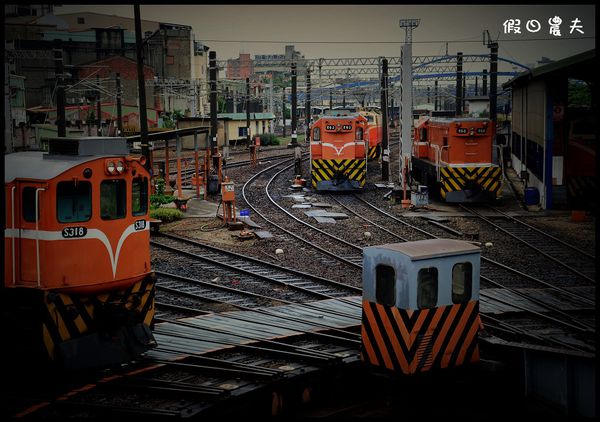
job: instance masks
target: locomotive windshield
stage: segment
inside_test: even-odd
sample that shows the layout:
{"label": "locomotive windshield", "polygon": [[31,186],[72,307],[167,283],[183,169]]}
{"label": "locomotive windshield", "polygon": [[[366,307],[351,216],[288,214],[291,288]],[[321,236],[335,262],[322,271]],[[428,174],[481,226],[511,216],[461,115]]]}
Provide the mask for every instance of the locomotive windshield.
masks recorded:
{"label": "locomotive windshield", "polygon": [[101,184],[101,219],[108,220],[124,218],[126,214],[126,184],[124,179],[117,179],[115,180],[104,180]]}
{"label": "locomotive windshield", "polygon": [[76,184],[71,181],[58,182],[57,189],[57,217],[59,222],[63,223],[82,222],[89,221],[91,217],[92,190],[90,182],[81,181]]}
{"label": "locomotive windshield", "polygon": [[132,188],[132,215],[135,216],[145,215],[147,213],[148,195],[148,178],[139,178],[133,179]]}

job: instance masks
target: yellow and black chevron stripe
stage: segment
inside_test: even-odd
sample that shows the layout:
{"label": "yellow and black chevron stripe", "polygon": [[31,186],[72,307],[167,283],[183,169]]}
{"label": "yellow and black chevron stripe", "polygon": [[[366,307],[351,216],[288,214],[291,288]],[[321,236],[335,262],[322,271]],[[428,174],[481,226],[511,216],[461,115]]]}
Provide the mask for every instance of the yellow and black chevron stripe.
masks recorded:
{"label": "yellow and black chevron stripe", "polygon": [[596,182],[595,177],[591,176],[569,176],[567,179],[567,186],[569,197],[572,199],[579,197],[593,196],[593,197],[597,196],[598,190]]}
{"label": "yellow and black chevron stripe", "polygon": [[366,180],[366,160],[362,159],[343,159],[337,160],[317,159],[311,161],[312,170],[311,173],[311,183],[313,188],[317,189],[319,182],[334,180],[344,180],[357,181],[362,188]]}
{"label": "yellow and black chevron stripe", "polygon": [[46,349],[51,360],[55,360],[57,356],[57,344],[78,338],[97,331],[106,323],[98,318],[98,309],[103,306],[111,306],[123,311],[134,317],[136,323],[143,323],[150,328],[154,316],[155,280],[153,276],[148,276],[126,289],[93,295],[81,295],[50,292],[44,292],[44,308],[42,312],[42,322],[43,338]]}
{"label": "yellow and black chevron stripe", "polygon": [[373,146],[371,146],[369,147],[368,158],[370,160],[374,159],[378,159],[381,155],[381,144]]}
{"label": "yellow and black chevron stripe", "polygon": [[477,334],[480,326],[478,301],[473,301],[462,304],[458,304],[429,309],[413,310],[404,310],[363,300],[362,327],[362,340],[361,357],[364,362],[396,372],[407,374],[427,371],[433,368],[448,368],[479,360],[478,338]]}
{"label": "yellow and black chevron stripe", "polygon": [[502,191],[502,175],[500,167],[495,164],[490,166],[456,167],[440,167],[440,189],[441,195],[445,200],[447,192],[458,191],[462,191],[467,189],[471,189],[475,186],[479,187],[482,191],[487,191],[493,194],[494,198],[498,198]]}

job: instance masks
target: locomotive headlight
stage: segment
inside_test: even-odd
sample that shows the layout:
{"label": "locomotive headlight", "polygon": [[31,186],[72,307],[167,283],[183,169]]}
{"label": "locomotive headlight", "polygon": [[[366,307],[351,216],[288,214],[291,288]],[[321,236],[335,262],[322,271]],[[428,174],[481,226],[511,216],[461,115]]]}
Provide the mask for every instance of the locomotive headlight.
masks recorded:
{"label": "locomotive headlight", "polygon": [[125,169],[124,163],[122,161],[118,161],[116,165],[116,169],[118,173],[123,173],[123,172]]}
{"label": "locomotive headlight", "polygon": [[115,172],[115,163],[113,161],[109,161],[107,164],[107,170],[109,174],[114,174]]}

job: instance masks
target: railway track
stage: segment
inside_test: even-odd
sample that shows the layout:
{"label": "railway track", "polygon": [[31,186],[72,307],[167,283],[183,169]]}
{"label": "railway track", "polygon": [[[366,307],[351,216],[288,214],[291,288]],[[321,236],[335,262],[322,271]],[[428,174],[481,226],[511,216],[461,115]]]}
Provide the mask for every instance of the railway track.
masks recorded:
{"label": "railway track", "polygon": [[[273,194],[269,192],[269,187],[277,177],[294,165],[292,164],[275,171],[273,175],[267,173],[282,166],[288,162],[284,161],[269,167],[257,173],[245,183],[242,189],[242,196],[246,204],[263,220],[283,233],[289,242],[299,241],[327,256],[357,269],[362,268],[362,255],[357,253],[353,244],[338,237],[333,237],[324,231],[304,223],[309,230],[303,231],[301,235],[284,227],[291,217],[298,223],[302,222],[280,206],[277,202],[284,196],[280,193]],[[324,260],[322,256],[316,258],[326,265],[331,265],[331,260]],[[322,247],[318,245],[327,245],[327,247]],[[281,213],[285,214],[282,219]]]}
{"label": "railway track", "polygon": [[[522,312],[527,313],[532,321],[539,321],[526,324],[521,322],[522,326],[529,325],[529,331],[505,321],[497,325],[501,330],[537,343],[572,350],[587,352],[595,350],[595,342],[590,338],[595,331],[595,321],[588,317],[578,317],[572,312],[564,312],[565,307],[572,310],[573,306],[567,305],[563,302],[576,302],[575,309],[583,312],[592,310],[595,306],[594,302],[581,293],[538,279],[501,263],[482,256],[482,261],[492,268],[495,274],[503,273],[507,280],[515,278],[515,274],[519,275],[530,288],[534,282],[537,287],[543,286],[554,291],[559,291],[565,300],[534,297],[531,292],[525,292],[492,279],[487,276],[482,276],[483,287],[490,286],[490,290],[481,295],[482,308],[489,307],[489,312],[482,311],[482,315],[488,315],[491,321],[495,312]],[[353,197],[375,211],[388,217],[401,225],[404,229],[408,229],[409,236],[400,236],[378,224],[355,213],[369,223],[369,227],[373,226],[398,240],[404,241],[439,237],[390,214],[354,195]],[[294,215],[277,204],[279,210],[304,226],[312,229],[334,240],[339,240],[347,246],[348,241],[314,226]],[[532,334],[531,326],[536,325],[548,331],[548,326],[560,327],[553,336],[545,336]],[[286,170],[285,168],[276,173],[264,187],[272,203],[276,203],[268,189],[275,178]],[[520,298],[526,301],[515,307],[509,303],[516,298]],[[359,254],[362,250],[361,246],[351,245]],[[500,297],[507,292],[511,295],[510,299]],[[566,341],[560,340],[567,335],[574,337]],[[584,337],[584,341],[579,340],[580,335]],[[540,318],[544,323],[539,323]]]}
{"label": "railway track", "polygon": [[[361,289],[328,279],[245,256],[201,243],[197,241],[169,234],[163,233],[151,239],[151,245],[173,252],[177,255],[192,258],[191,266],[197,274],[208,271],[214,274],[221,274],[220,278],[224,281],[233,276],[239,278],[237,285],[242,285],[247,289],[252,289],[253,285],[258,288],[255,293],[264,292],[267,285],[287,288],[286,297],[294,296],[296,302],[303,302],[310,299],[315,300],[329,299],[359,294]],[[210,265],[197,267],[197,261],[208,263]],[[179,268],[186,268],[188,263],[178,263]],[[240,275],[253,278],[251,279],[239,279]],[[231,273],[223,272],[224,268]],[[302,296],[298,297],[299,292]]]}
{"label": "railway track", "polygon": [[538,229],[493,207],[486,206],[486,208],[493,211],[495,215],[486,215],[472,207],[468,207],[461,204],[460,208],[470,213],[491,226],[532,249],[537,253],[552,261],[562,267],[562,271],[552,274],[557,278],[569,283],[575,282],[577,277],[595,285],[595,256],[584,251],[579,248]]}

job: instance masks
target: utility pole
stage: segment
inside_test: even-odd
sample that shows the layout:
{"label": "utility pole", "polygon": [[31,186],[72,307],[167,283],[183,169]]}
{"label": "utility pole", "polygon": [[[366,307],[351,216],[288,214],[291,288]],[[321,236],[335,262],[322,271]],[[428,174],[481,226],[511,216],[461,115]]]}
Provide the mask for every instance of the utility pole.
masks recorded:
{"label": "utility pole", "polygon": [[[101,92],[99,88],[96,91],[97,99],[97,120],[98,124],[97,128],[98,136],[102,136],[102,117],[101,96]],[[99,77],[97,74],[96,79],[97,88],[98,87],[100,87],[100,82]]]}
{"label": "utility pole", "polygon": [[213,155],[217,154],[218,118],[217,82],[217,74],[216,51],[209,51],[209,60],[210,106],[211,124],[210,147]]}
{"label": "utility pole", "polygon": [[295,147],[297,144],[297,76],[296,63],[294,62],[291,67],[292,75],[292,80],[291,117],[292,123],[291,132],[291,145]]}
{"label": "utility pole", "polygon": [[474,95],[477,96],[478,96],[478,77],[475,77],[475,91]]}
{"label": "utility pole", "polygon": [[282,91],[282,112],[281,110],[282,115],[283,129],[283,135],[281,135],[285,138],[286,137],[286,133],[285,114],[285,86],[284,84]]}
{"label": "utility pole", "polygon": [[434,87],[434,110],[437,111],[438,111],[439,104],[438,89],[438,80],[435,80]]}
{"label": "utility pole", "polygon": [[61,44],[60,40],[57,40],[57,47],[54,51],[55,65],[55,69],[57,81],[57,97],[56,101],[57,111],[57,117],[56,121],[58,137],[66,137],[66,126],[65,103],[64,76],[64,66],[62,52]]}
{"label": "utility pole", "polygon": [[497,82],[498,60],[498,43],[494,42],[489,45],[491,50],[490,75],[490,118],[495,124],[497,119]]}
{"label": "utility pole", "polygon": [[307,86],[306,101],[305,109],[306,113],[305,119],[306,129],[305,144],[310,145],[310,130],[311,114],[312,116],[311,109],[311,85],[310,68],[307,67],[306,72],[306,82]]}
{"label": "utility pole", "polygon": [[271,73],[271,75],[269,87],[269,112],[272,113],[274,112],[273,105],[273,78]]}
{"label": "utility pole", "polygon": [[251,145],[250,124],[250,82],[249,78],[246,78],[246,100],[245,104],[246,108],[246,135],[247,145],[249,146]]}
{"label": "utility pole", "polygon": [[318,67],[319,73],[318,90],[319,100],[320,98],[319,104],[321,107],[321,112],[322,110],[324,105],[324,101],[323,96],[321,79],[322,75],[322,58],[319,58]]}
{"label": "utility pole", "polygon": [[404,194],[404,198],[401,205],[406,208],[411,201],[407,199],[406,190],[409,174],[410,159],[412,148],[412,127],[413,123],[412,110],[412,31],[420,24],[420,19],[400,19],[399,26],[405,30],[405,41],[401,48],[401,79],[400,124],[401,141],[400,170],[400,181],[403,186]]}
{"label": "utility pole", "polygon": [[[140,8],[139,4],[134,4],[134,12],[136,36],[136,49],[139,101],[140,130],[140,134],[142,154],[146,159],[145,167],[151,171],[152,166],[148,141],[148,129],[146,105],[146,99],[145,82],[143,70],[143,52],[142,37],[140,13]],[[165,175],[168,185],[168,174]]]}
{"label": "utility pole", "polygon": [[122,90],[121,85],[120,73],[116,73],[116,77],[117,99],[117,124],[118,136],[122,136],[123,131],[122,118],[122,98],[123,94]]}
{"label": "utility pole", "polygon": [[490,50],[490,108],[489,117],[492,122],[493,150],[493,161],[498,163],[498,153],[495,147],[497,144],[496,132],[497,122],[497,83],[498,61],[498,43],[492,40],[487,29],[484,33],[484,45],[486,41],[486,33],[487,35],[487,46]]}
{"label": "utility pole", "polygon": [[463,53],[458,51],[457,56],[457,63],[456,86],[456,99],[455,112],[457,117],[460,117],[462,114],[462,96],[463,90],[462,86],[463,78]]}
{"label": "utility pole", "polygon": [[381,146],[382,160],[381,164],[382,176],[382,180],[388,182],[389,180],[389,160],[388,137],[388,111],[387,102],[388,80],[388,60],[384,58],[381,62],[382,63],[381,88],[381,100],[382,122],[382,135]]}
{"label": "utility pole", "polygon": [[330,87],[330,92],[329,107],[330,112],[333,108],[333,96],[332,91],[333,91]]}
{"label": "utility pole", "polygon": [[483,96],[487,96],[488,95],[487,88],[487,77],[488,71],[487,69],[483,69],[482,84],[482,94]]}

